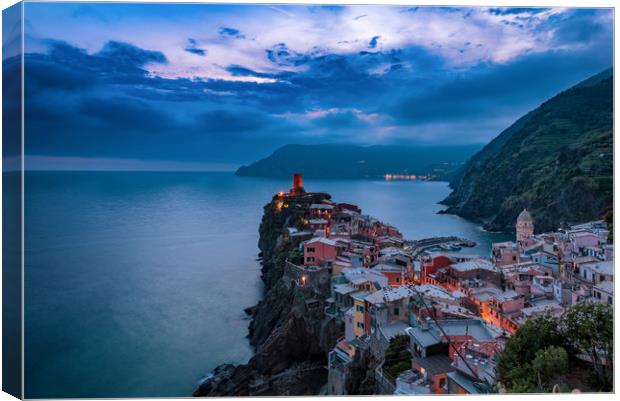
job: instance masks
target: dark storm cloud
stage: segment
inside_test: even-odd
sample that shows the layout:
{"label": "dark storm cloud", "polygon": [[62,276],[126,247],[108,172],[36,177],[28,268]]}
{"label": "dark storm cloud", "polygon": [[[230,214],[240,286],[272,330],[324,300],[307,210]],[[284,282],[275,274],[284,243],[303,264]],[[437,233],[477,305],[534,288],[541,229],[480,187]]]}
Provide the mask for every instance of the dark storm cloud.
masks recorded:
{"label": "dark storm cloud", "polygon": [[128,43],[113,41],[109,41],[104,46],[95,56],[102,58],[107,61],[114,61],[117,65],[130,68],[137,67],[141,67],[149,63],[167,63],[167,60],[163,53],[158,51],[144,50]]}
{"label": "dark storm cloud", "polygon": [[237,65],[231,65],[225,69],[234,76],[256,77],[263,78],[284,78],[291,75],[290,74],[284,73],[272,74],[274,73],[263,73],[254,71],[248,68]]}
{"label": "dark storm cloud", "polygon": [[323,117],[314,119],[313,123],[316,127],[332,129],[340,129],[359,128],[368,126],[368,123],[360,119],[357,114],[352,111],[347,110],[343,111],[330,113]]}
{"label": "dark storm cloud", "polygon": [[204,56],[207,54],[207,50],[197,47],[197,42],[195,39],[189,38],[188,40],[188,44],[184,50],[190,53],[202,56]]}
{"label": "dark storm cloud", "polygon": [[74,90],[91,86],[100,83],[131,84],[135,85],[145,83],[147,79],[147,72],[143,67],[150,63],[168,63],[162,52],[141,49],[131,44],[113,41],[107,42],[99,52],[91,55],[87,54],[85,50],[72,46],[64,42],[48,40],[50,51],[46,54],[37,53],[25,55],[26,69],[26,91],[31,84],[38,88]]}
{"label": "dark storm cloud", "polygon": [[587,53],[574,57],[559,52],[552,54],[539,54],[521,58],[514,63],[495,67],[482,66],[472,70],[467,75],[455,74],[445,77],[440,81],[431,83],[423,89],[405,96],[386,109],[387,113],[391,115],[402,124],[444,123],[451,121],[485,119],[491,114],[511,114],[511,110],[527,111],[558,92],[559,88],[566,88],[600,69],[604,64],[603,60],[607,58],[603,54],[598,60]]}
{"label": "dark storm cloud", "polygon": [[251,111],[247,112],[227,110],[212,110],[198,115],[199,130],[206,133],[223,134],[239,134],[259,131],[269,125],[271,119],[264,114]]}
{"label": "dark storm cloud", "polygon": [[379,38],[380,40],[380,36],[374,36],[370,41],[368,47],[372,49],[376,48],[376,47],[378,43]]}
{"label": "dark storm cloud", "polygon": [[245,39],[245,35],[243,34],[237,29],[229,27],[223,27],[219,29],[219,34],[224,37],[230,37],[238,39]]}
{"label": "dark storm cloud", "polygon": [[554,33],[554,40],[556,44],[560,45],[579,44],[586,45],[592,42],[599,40],[608,36],[609,28],[602,25],[596,21],[594,21],[588,13],[573,14],[570,18],[565,19],[562,24],[558,26]]}
{"label": "dark storm cloud", "polygon": [[265,50],[267,58],[276,65],[281,66],[298,66],[306,63],[314,58],[312,53],[307,54],[299,53],[295,51],[288,48],[285,43],[280,43],[273,46],[273,48]]}
{"label": "dark storm cloud", "polygon": [[83,100],[77,108],[77,112],[83,117],[90,119],[103,130],[113,130],[123,126],[124,131],[149,133],[179,128],[180,124],[176,123],[173,117],[165,112],[157,109],[151,105],[140,100],[120,97],[113,97],[109,98],[88,98]]}
{"label": "dark storm cloud", "polygon": [[489,13],[495,15],[503,15],[524,14],[537,14],[551,9],[542,7],[536,8],[526,8],[513,7],[509,8],[493,8],[489,9]]}
{"label": "dark storm cloud", "polygon": [[[285,42],[261,47],[261,62],[251,66],[235,64],[219,66],[229,79],[200,78],[169,78],[149,73],[149,65],[169,65],[169,59],[161,51],[142,49],[130,43],[111,41],[92,53],[60,41],[45,41],[48,51],[26,54],[26,121],[29,153],[52,155],[85,155],[185,160],[225,160],[227,150],[236,158],[248,162],[284,144],[318,141],[357,142],[361,136],[385,127],[396,129],[396,135],[381,137],[382,144],[421,141],[444,143],[448,140],[467,142],[486,142],[512,122],[547,98],[610,65],[612,58],[610,29],[588,14],[571,13],[562,15],[553,36],[558,49],[540,52],[528,52],[506,61],[494,63],[487,60],[456,67],[445,56],[426,47],[410,45],[386,50],[387,35],[379,42],[379,35],[359,39],[362,51],[339,53],[315,46],[302,51]],[[245,36],[237,28],[223,27],[218,31],[224,44]],[[189,38],[183,50],[198,55],[207,55],[195,39]],[[475,39],[465,38],[459,48],[466,54],[481,45]],[[568,44],[585,44],[569,51],[562,48]],[[524,12],[497,10],[505,15]]]}

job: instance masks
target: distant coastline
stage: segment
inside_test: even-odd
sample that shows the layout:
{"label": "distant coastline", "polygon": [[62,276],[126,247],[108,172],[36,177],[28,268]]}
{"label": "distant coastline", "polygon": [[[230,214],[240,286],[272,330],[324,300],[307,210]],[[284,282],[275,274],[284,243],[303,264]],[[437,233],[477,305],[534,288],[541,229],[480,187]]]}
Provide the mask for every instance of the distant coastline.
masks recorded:
{"label": "distant coastline", "polygon": [[[287,178],[297,171],[304,171],[305,178],[328,179],[384,179],[435,181],[449,181],[471,156],[480,149],[481,145],[412,146],[364,146],[331,144],[313,145],[294,145],[290,144],[277,149],[268,157],[240,167],[235,174],[241,176],[280,178]],[[332,168],[335,164],[339,168]]]}

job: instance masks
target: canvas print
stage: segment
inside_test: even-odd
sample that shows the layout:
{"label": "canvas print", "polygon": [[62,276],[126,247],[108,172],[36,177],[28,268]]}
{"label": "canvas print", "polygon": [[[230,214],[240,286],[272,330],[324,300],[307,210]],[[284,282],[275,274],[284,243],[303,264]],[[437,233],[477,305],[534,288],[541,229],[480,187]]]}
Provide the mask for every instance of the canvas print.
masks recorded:
{"label": "canvas print", "polygon": [[596,393],[613,391],[614,229],[613,200],[613,8],[260,4],[36,2],[21,2],[3,11],[3,235],[4,318],[3,390],[22,398],[60,398],[503,394],[514,393]]}

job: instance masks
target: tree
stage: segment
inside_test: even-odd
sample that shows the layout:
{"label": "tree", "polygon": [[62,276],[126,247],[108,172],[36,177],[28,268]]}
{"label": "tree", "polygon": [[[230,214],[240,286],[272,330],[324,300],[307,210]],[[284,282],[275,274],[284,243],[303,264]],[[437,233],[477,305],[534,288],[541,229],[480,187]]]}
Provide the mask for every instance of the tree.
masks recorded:
{"label": "tree", "polygon": [[537,376],[532,367],[533,362],[538,352],[549,347],[563,347],[564,341],[558,328],[558,319],[548,314],[528,321],[507,341],[506,346],[499,359],[498,366],[499,378],[506,387],[509,392],[535,392],[540,391]]}
{"label": "tree", "polygon": [[538,387],[541,389],[549,389],[552,385],[551,380],[558,375],[565,373],[568,369],[568,354],[564,348],[555,346],[550,346],[537,352],[535,357],[532,362],[532,366],[537,378]]}
{"label": "tree", "polygon": [[598,380],[604,388],[611,388],[613,381],[613,313],[610,305],[596,302],[585,302],[576,305],[567,311],[561,320],[561,331],[566,340],[581,353],[586,355],[593,365]]}
{"label": "tree", "polygon": [[411,354],[409,350],[409,337],[405,335],[397,335],[391,339],[388,347],[385,352],[385,361],[383,367],[384,371],[388,373],[394,379],[402,372],[410,368],[411,368]]}
{"label": "tree", "polygon": [[613,211],[609,211],[605,216],[605,221],[607,225],[608,231],[609,229],[608,241],[609,243],[613,243]]}

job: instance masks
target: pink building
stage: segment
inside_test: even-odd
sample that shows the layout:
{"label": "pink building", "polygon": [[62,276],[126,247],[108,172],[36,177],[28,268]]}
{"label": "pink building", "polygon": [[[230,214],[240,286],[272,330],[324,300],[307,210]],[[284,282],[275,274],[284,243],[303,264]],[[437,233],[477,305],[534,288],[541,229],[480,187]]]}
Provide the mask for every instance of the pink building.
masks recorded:
{"label": "pink building", "polygon": [[304,248],[304,265],[315,265],[330,264],[334,262],[338,255],[338,245],[336,241],[331,239],[320,237],[312,239],[305,243]]}
{"label": "pink building", "polygon": [[492,262],[497,266],[503,266],[518,263],[520,262],[519,252],[519,248],[517,244],[513,242],[509,241],[508,242],[496,243],[492,244]]}
{"label": "pink building", "polygon": [[597,246],[602,243],[606,243],[606,239],[594,233],[586,231],[582,231],[569,234],[570,239],[573,245],[573,250],[578,251],[584,248]]}

